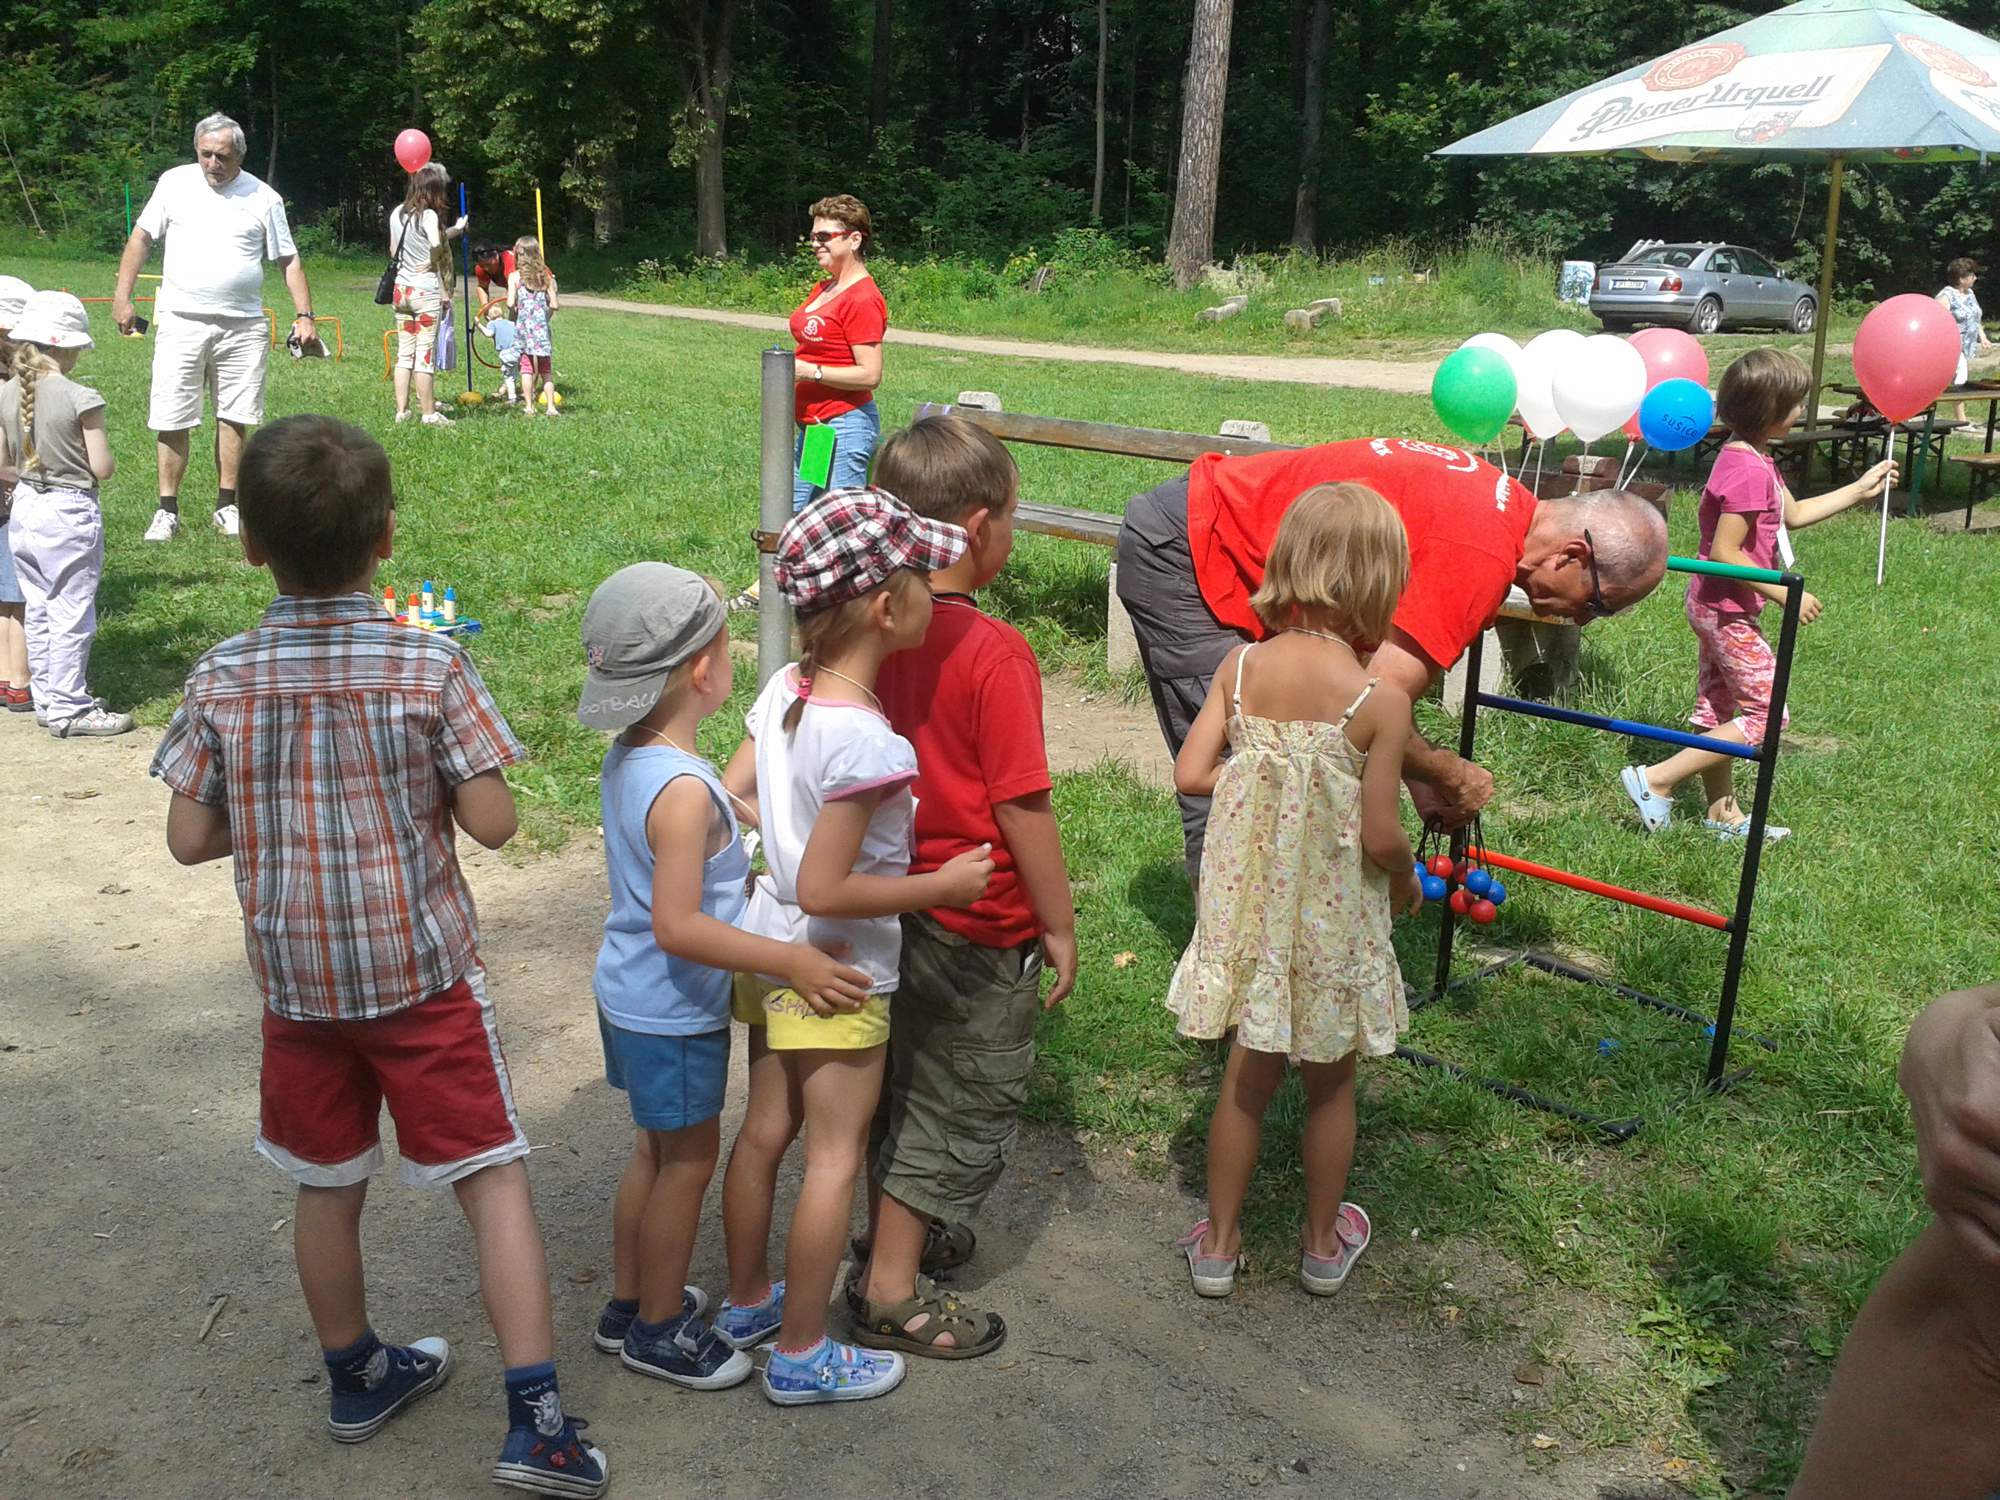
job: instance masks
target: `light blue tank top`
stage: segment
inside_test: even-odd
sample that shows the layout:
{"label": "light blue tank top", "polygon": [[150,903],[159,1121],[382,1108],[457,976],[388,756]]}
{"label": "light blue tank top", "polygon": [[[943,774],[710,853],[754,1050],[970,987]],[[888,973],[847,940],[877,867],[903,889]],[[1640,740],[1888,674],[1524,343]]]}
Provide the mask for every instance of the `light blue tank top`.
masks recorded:
{"label": "light blue tank top", "polygon": [[595,994],[606,1019],[625,1030],[662,1035],[695,1035],[728,1025],[731,974],[668,955],[654,937],[652,895],[655,861],[646,836],[646,822],[654,802],[671,781],[690,775],[703,783],[730,830],[729,844],[704,862],[701,907],[708,916],[738,926],[745,907],[749,858],[727,795],[712,764],[665,745],[631,747],[614,743],[605,755],[600,778],[600,796],[611,903],[594,975]]}

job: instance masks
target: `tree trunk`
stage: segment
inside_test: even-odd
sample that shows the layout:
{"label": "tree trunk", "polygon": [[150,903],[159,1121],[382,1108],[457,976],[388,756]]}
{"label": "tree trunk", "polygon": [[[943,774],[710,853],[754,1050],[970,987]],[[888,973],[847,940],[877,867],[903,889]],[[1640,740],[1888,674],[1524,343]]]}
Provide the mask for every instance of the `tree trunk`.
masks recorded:
{"label": "tree trunk", "polygon": [[887,122],[891,75],[892,41],[892,14],[893,0],[875,0],[869,138],[871,148],[875,136]]}
{"label": "tree trunk", "polygon": [[1095,161],[1092,196],[1091,219],[1093,224],[1101,223],[1106,161],[1106,75],[1108,44],[1107,0],[1097,0],[1097,59],[1095,101]]}
{"label": "tree trunk", "polygon": [[625,225],[625,210],[622,186],[615,175],[609,175],[602,187],[600,200],[594,209],[593,236],[595,243],[602,246],[624,232]]}
{"label": "tree trunk", "polygon": [[689,102],[697,117],[701,135],[696,154],[697,233],[696,254],[706,257],[727,257],[724,184],[724,137],[733,66],[733,33],[739,0],[687,0],[684,9],[691,44],[683,55]]}
{"label": "tree trunk", "polygon": [[1032,35],[1032,23],[1030,14],[1023,12],[1021,63],[1022,81],[1022,96],[1019,147],[1019,152],[1025,156],[1029,148],[1033,74],[1031,49]]}
{"label": "tree trunk", "polygon": [[1233,0],[1196,0],[1191,40],[1173,221],[1166,255],[1176,286],[1183,291],[1194,284],[1212,255],[1214,222],[1225,106]]}
{"label": "tree trunk", "polygon": [[1125,144],[1123,170],[1123,223],[1128,229],[1132,221],[1132,181],[1135,162],[1135,127],[1138,110],[1137,67],[1139,40],[1137,28],[1134,28],[1128,55]]}
{"label": "tree trunk", "polygon": [[269,53],[270,139],[264,181],[269,184],[274,181],[277,162],[280,114],[277,52],[274,44]]}
{"label": "tree trunk", "polygon": [[1291,242],[1296,250],[1309,254],[1316,251],[1319,213],[1319,184],[1325,101],[1325,68],[1331,17],[1331,0],[1314,0],[1305,57],[1303,94],[1300,112],[1300,165]]}

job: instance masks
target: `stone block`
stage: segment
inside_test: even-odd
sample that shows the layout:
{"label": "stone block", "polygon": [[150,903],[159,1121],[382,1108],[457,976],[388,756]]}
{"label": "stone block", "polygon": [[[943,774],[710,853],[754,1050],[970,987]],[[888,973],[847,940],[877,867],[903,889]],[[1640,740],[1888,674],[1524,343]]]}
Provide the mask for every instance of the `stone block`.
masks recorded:
{"label": "stone block", "polygon": [[[1478,690],[1487,693],[1498,693],[1501,684],[1502,652],[1495,631],[1490,629],[1483,635]],[[1463,711],[1470,654],[1468,649],[1447,672],[1443,680],[1441,701],[1444,708],[1455,715]]]}
{"label": "stone block", "polygon": [[1110,568],[1107,589],[1107,631],[1106,662],[1108,670],[1115,679],[1141,663],[1130,618],[1117,593],[1117,567],[1114,561]]}
{"label": "stone block", "polygon": [[968,390],[958,393],[955,405],[999,413],[1003,408],[1000,397],[994,391]]}
{"label": "stone block", "polygon": [[1287,310],[1282,318],[1287,329],[1299,331],[1308,331],[1319,326],[1325,319],[1327,315],[1324,309],[1310,307]]}
{"label": "stone block", "polygon": [[1537,701],[1553,701],[1566,696],[1578,677],[1581,630],[1572,625],[1501,619],[1494,626],[1508,675],[1518,696]]}
{"label": "stone block", "polygon": [[1243,294],[1230,297],[1221,304],[1201,310],[1196,316],[1198,322],[1221,322],[1238,315],[1247,308],[1249,298]]}
{"label": "stone block", "polygon": [[1328,318],[1337,319],[1341,317],[1343,309],[1342,301],[1338,296],[1320,299],[1316,299],[1308,304],[1309,308],[1322,310]]}
{"label": "stone block", "polygon": [[1267,423],[1246,419],[1230,419],[1220,423],[1219,436],[1244,439],[1262,442],[1271,442],[1271,432]]}

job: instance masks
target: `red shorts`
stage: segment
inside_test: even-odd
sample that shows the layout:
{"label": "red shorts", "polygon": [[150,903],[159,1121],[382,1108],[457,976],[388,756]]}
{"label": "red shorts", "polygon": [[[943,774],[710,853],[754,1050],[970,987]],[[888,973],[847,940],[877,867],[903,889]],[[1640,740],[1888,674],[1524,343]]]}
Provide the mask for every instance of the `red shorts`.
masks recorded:
{"label": "red shorts", "polygon": [[552,355],[523,354],[520,361],[523,371],[542,377],[548,377],[552,371]]}
{"label": "red shorts", "polygon": [[385,1018],[351,1021],[296,1021],[264,1011],[258,1151],[303,1186],[340,1187],[363,1182],[383,1164],[378,1117],[385,1100],[395,1124],[404,1181],[417,1186],[448,1185],[487,1167],[525,1157],[530,1149],[520,1128],[482,968],[476,967],[447,990]]}

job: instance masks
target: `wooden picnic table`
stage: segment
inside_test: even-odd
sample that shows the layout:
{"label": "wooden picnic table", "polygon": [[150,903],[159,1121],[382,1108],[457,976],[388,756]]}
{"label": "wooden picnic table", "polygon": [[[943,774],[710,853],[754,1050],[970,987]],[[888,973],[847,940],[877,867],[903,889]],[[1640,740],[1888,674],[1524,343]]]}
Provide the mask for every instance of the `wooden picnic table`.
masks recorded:
{"label": "wooden picnic table", "polygon": [[[1983,402],[1989,406],[1985,429],[1985,452],[1992,453],[1995,445],[1996,422],[2000,422],[2000,381],[1980,380],[1949,388],[1919,416],[1895,425],[1906,437],[1905,466],[1910,470],[1905,513],[1910,518],[1918,514],[1923,483],[1924,457],[1933,457],[1942,478],[1945,439],[1965,423],[1938,423],[1936,409],[1947,401],[1955,404]],[[1866,393],[1858,386],[1830,384],[1824,388],[1866,400]]]}

